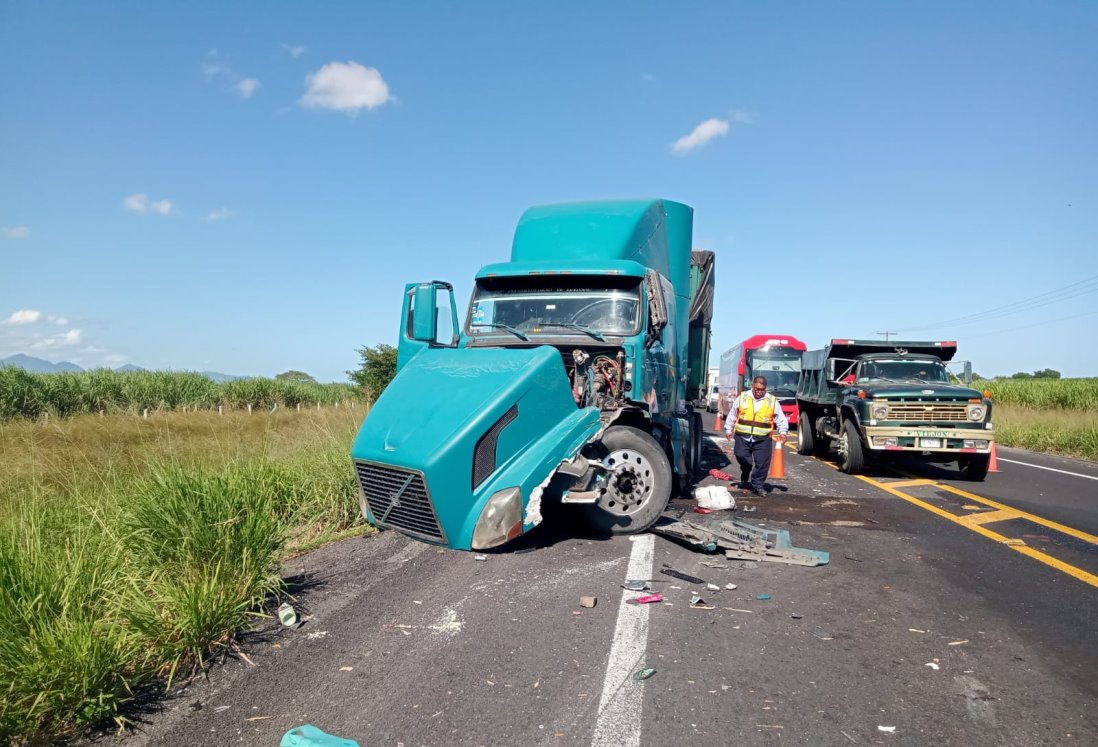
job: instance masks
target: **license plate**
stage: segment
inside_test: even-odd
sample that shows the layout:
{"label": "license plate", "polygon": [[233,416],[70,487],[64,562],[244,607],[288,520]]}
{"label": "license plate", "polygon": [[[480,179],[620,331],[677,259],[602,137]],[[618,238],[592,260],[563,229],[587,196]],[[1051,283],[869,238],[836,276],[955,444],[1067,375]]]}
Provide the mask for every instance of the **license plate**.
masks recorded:
{"label": "license plate", "polygon": [[923,448],[941,448],[941,438],[920,438],[920,446]]}

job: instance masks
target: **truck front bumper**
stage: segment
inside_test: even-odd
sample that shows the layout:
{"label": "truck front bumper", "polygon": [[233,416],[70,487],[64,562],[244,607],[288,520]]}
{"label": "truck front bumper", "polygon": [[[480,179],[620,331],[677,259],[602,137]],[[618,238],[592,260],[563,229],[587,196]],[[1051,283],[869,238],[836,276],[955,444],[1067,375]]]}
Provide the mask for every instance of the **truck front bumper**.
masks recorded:
{"label": "truck front bumper", "polygon": [[864,428],[868,448],[874,451],[891,452],[923,452],[973,454],[989,454],[994,438],[994,430],[967,428],[925,428],[868,426]]}

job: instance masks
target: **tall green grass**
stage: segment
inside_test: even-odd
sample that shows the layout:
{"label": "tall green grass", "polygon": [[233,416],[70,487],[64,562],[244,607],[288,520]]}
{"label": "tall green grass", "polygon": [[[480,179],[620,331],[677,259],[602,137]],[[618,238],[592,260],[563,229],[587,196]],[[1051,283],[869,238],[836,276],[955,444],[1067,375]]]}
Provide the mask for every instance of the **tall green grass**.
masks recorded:
{"label": "tall green grass", "polygon": [[1059,409],[1098,412],[1098,378],[1080,378],[1076,379],[1003,379],[988,381],[976,381],[974,387],[991,391],[993,401],[997,404],[1015,405],[1035,409]]}
{"label": "tall green grass", "polygon": [[103,369],[72,373],[31,373],[15,367],[0,367],[0,419],[37,418],[47,414],[63,417],[87,413],[139,413],[145,410],[211,410],[219,407],[240,408],[252,407],[270,409],[276,405],[286,407],[330,405],[346,401],[362,401],[362,392],[350,384],[322,384],[260,378],[237,379],[218,383],[198,373],[137,371],[119,372]]}
{"label": "tall green grass", "polygon": [[352,410],[334,409],[247,414],[167,413],[157,423],[129,417],[80,417],[62,422],[0,422],[0,593],[0,743],[15,738],[52,740],[76,735],[103,724],[124,722],[138,692],[203,666],[210,656],[232,650],[235,636],[281,588],[278,561],[297,549],[360,526],[356,487],[348,453],[358,422]]}

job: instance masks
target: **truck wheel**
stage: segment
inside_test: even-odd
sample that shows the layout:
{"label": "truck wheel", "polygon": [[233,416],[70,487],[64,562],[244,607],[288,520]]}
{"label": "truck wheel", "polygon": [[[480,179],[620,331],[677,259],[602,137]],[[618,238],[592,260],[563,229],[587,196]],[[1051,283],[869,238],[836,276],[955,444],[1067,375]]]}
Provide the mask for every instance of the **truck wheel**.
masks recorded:
{"label": "truck wheel", "polygon": [[864,469],[864,453],[860,435],[856,427],[852,421],[846,420],[843,425],[842,431],[838,440],[838,450],[840,458],[840,467],[843,472],[849,474],[858,474]]}
{"label": "truck wheel", "polygon": [[582,507],[587,520],[595,530],[612,534],[629,534],[643,532],[656,522],[668,503],[672,484],[672,469],[663,448],[648,434],[636,428],[625,426],[616,426],[607,430],[601,441],[602,451],[601,462],[608,471],[602,493],[596,502]]}
{"label": "truck wheel", "polygon": [[808,455],[815,452],[815,445],[814,434],[812,428],[812,424],[806,413],[802,412],[799,417],[797,428],[797,433],[798,441],[797,452],[802,455]]}
{"label": "truck wheel", "polygon": [[962,456],[958,460],[961,478],[970,481],[983,481],[986,477],[988,473],[990,464],[990,455],[984,454]]}

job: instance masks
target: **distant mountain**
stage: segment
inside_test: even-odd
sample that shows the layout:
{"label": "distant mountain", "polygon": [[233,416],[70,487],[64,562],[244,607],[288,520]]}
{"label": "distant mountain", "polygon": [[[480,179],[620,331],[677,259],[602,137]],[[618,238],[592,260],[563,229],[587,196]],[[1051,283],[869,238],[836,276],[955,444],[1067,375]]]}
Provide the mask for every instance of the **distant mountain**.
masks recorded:
{"label": "distant mountain", "polygon": [[23,354],[16,354],[0,360],[0,367],[9,366],[21,368],[29,372],[40,373],[79,372],[84,370],[75,364],[67,362],[52,363],[48,361]]}
{"label": "distant mountain", "polygon": [[[83,372],[83,368],[71,362],[63,362],[55,363],[23,354],[16,354],[0,360],[0,367],[10,366],[20,368],[32,373]],[[223,382],[247,377],[229,375],[212,371],[203,371],[199,373],[215,382]],[[144,372],[149,370],[132,364],[127,364],[116,369],[117,372]]]}

